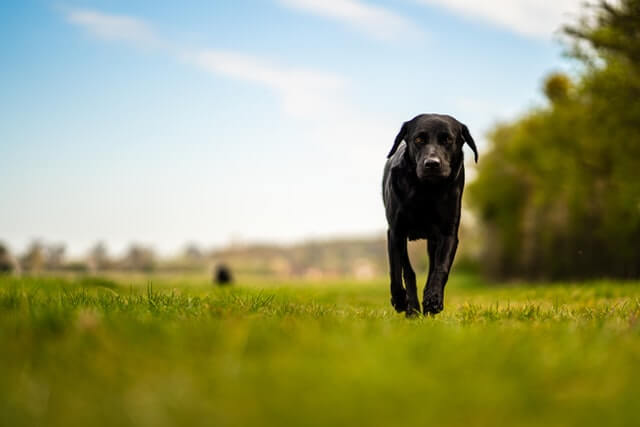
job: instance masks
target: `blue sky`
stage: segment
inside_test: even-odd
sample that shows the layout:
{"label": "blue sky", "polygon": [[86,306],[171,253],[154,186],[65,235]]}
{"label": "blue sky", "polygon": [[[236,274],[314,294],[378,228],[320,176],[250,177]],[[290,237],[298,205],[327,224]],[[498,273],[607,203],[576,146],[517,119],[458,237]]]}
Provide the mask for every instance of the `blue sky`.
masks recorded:
{"label": "blue sky", "polygon": [[483,149],[484,135],[494,122],[510,118],[542,102],[539,89],[545,73],[572,69],[553,33],[579,10],[580,1],[494,0],[480,3],[467,0],[239,0],[231,2],[107,1],[50,2],[4,2],[0,8],[0,171],[0,239],[19,252],[34,238],[67,243],[72,254],[81,254],[100,239],[118,252],[132,242],[151,245],[164,254],[178,250],[188,241],[206,246],[226,244],[232,240],[292,242],[310,238],[375,233],[386,229],[380,197],[381,172],[387,152],[402,121],[422,112],[448,112],[467,124]]}

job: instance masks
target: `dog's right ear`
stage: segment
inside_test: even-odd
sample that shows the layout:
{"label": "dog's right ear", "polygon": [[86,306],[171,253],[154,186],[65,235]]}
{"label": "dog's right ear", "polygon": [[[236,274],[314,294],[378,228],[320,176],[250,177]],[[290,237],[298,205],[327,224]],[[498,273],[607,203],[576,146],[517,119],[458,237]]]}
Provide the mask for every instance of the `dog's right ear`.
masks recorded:
{"label": "dog's right ear", "polygon": [[408,122],[404,122],[399,132],[396,137],[393,145],[391,150],[387,156],[387,158],[390,158],[397,150],[400,144],[405,137],[406,135]]}

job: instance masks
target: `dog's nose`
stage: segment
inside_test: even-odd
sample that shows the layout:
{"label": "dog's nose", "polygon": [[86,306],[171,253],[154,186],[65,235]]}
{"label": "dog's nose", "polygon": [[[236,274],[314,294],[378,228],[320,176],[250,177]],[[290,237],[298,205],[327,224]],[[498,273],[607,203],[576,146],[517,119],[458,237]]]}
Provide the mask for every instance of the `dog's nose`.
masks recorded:
{"label": "dog's nose", "polygon": [[425,169],[439,169],[441,165],[441,163],[439,159],[434,157],[430,158],[429,158],[424,161],[424,165]]}

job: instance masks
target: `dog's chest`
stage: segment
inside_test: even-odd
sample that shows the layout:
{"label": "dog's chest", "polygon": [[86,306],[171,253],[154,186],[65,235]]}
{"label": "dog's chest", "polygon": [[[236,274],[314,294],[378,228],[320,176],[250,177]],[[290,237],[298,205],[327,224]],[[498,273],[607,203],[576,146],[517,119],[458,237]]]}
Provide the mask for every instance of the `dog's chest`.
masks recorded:
{"label": "dog's chest", "polygon": [[442,205],[443,201],[433,197],[415,195],[409,199],[403,208],[403,215],[407,229],[409,240],[424,239],[435,234],[440,227],[438,226],[443,222],[442,211]]}

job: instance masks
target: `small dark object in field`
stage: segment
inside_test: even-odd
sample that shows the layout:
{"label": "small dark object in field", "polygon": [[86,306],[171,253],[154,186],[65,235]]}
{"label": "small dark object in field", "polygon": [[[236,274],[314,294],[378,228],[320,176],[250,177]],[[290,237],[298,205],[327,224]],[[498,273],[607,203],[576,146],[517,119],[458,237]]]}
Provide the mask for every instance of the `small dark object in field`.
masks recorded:
{"label": "small dark object in field", "polygon": [[227,285],[232,283],[233,279],[231,271],[229,267],[223,264],[219,264],[215,269],[214,278],[214,283],[220,285]]}
{"label": "small dark object in field", "polygon": [[465,142],[472,148],[477,163],[477,149],[466,125],[447,115],[431,114],[421,114],[403,124],[387,157],[383,179],[383,197],[388,225],[388,249],[391,284],[391,305],[399,312],[405,312],[409,316],[419,313],[420,307],[417,294],[416,277],[409,260],[407,249],[407,240],[428,239],[429,273],[423,296],[423,310],[425,314],[436,314],[443,310],[444,290],[458,244],[458,231],[460,220],[461,201],[465,178],[462,147]]}

